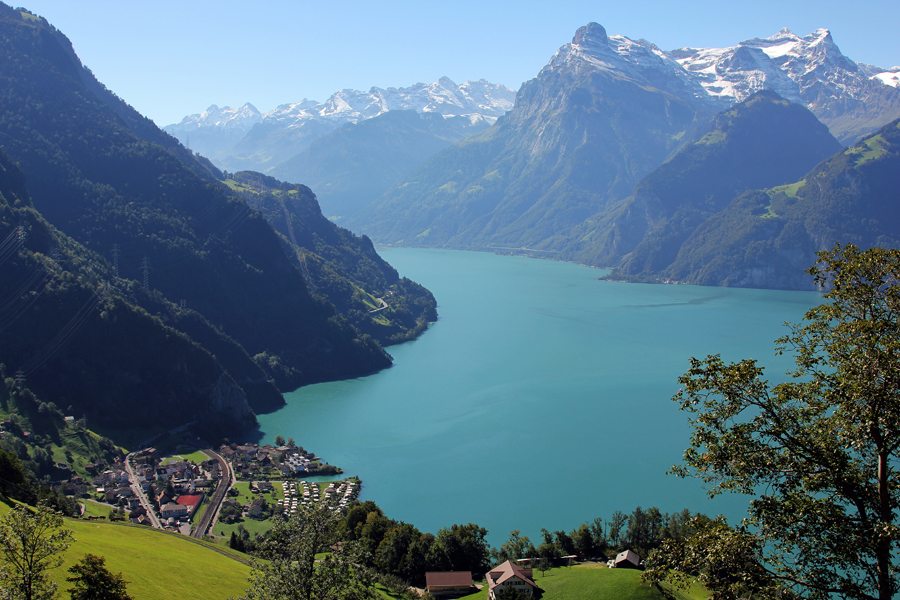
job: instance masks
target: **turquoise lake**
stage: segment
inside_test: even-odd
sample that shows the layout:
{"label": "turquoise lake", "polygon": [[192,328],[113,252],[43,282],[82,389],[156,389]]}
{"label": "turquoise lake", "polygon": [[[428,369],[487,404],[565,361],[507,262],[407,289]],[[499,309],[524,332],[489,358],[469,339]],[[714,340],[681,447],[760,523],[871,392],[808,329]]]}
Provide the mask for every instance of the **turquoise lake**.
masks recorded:
{"label": "turquoise lake", "polygon": [[570,530],[597,517],[608,518],[616,509],[629,513],[637,506],[671,512],[685,508],[740,519],[747,502],[739,496],[708,500],[702,482],[665,475],[690,442],[687,418],[671,399],[691,357],[720,353],[727,359],[757,358],[771,380],[781,380],[791,364],[789,357],[776,358],[774,340],[787,332],[782,323],[800,321],[805,311],[821,300],[816,293],[668,285],[627,284],[597,281],[604,271],[561,262],[446,250],[382,249],[381,254],[402,274],[428,287],[438,299],[439,320],[418,340],[388,349],[396,362],[391,368],[367,377],[305,387],[284,396],[288,406],[259,418],[264,444],[280,433],[363,480],[362,500],[374,500],[389,517],[412,523],[425,533],[456,523],[472,522],[489,529],[489,541],[497,546],[516,528],[536,541],[540,528]]}

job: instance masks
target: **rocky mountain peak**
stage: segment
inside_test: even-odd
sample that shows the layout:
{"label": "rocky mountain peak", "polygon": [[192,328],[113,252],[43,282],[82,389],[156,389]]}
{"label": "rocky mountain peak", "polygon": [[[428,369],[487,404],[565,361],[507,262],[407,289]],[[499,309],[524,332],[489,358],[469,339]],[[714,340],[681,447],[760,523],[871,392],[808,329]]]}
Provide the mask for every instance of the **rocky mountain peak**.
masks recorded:
{"label": "rocky mountain peak", "polygon": [[572,44],[588,48],[593,46],[600,47],[605,47],[608,43],[608,37],[605,29],[602,25],[592,22],[578,29],[573,37]]}

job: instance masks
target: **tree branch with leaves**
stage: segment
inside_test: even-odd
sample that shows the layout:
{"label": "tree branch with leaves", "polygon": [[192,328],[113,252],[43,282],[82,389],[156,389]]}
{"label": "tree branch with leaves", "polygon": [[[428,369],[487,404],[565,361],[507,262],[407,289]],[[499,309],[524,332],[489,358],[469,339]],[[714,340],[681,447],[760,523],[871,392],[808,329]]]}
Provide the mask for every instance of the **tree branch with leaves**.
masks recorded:
{"label": "tree branch with leaves", "polygon": [[[690,370],[679,380],[683,388],[673,399],[689,414],[694,433],[682,464],[671,469],[676,475],[697,477],[710,486],[710,496],[732,491],[753,497],[746,520],[735,530],[718,521],[690,539],[680,552],[671,545],[655,557],[647,578],[665,580],[669,569],[693,569],[720,598],[734,598],[736,593],[799,594],[811,599],[840,597],[864,600],[887,600],[898,592],[898,568],[893,559],[900,541],[897,510],[900,499],[897,472],[900,436],[900,250],[877,249],[862,251],[852,245],[837,246],[832,251],[819,253],[817,264],[808,271],[826,292],[824,303],[808,311],[800,324],[789,325],[790,333],[778,340],[778,353],[792,352],[797,364],[788,381],[774,386],[764,379],[764,371],[753,359],[727,364],[717,355],[691,360]],[[724,563],[715,540],[737,535],[754,549],[754,560],[739,554],[731,564]],[[754,573],[740,593],[732,584],[750,564]],[[693,562],[677,560],[678,552],[695,554]],[[707,567],[702,567],[700,557],[707,556]]]}

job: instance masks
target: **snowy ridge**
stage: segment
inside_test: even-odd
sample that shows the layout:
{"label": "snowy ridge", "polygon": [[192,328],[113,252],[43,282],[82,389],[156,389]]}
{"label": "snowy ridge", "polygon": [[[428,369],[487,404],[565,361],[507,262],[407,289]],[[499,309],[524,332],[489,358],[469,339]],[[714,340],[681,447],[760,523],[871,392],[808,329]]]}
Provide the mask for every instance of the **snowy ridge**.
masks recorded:
{"label": "snowy ridge", "polygon": [[677,88],[681,92],[700,100],[705,99],[706,92],[677,61],[651,43],[645,40],[634,41],[622,35],[608,36],[605,29],[597,23],[591,23],[578,30],[572,42],[561,47],[542,70],[538,77],[561,68],[570,69],[576,77],[591,69],[611,72],[641,83],[667,89]]}
{"label": "snowy ridge", "polygon": [[247,103],[235,109],[229,107],[219,108],[215,103],[202,113],[186,116],[179,124],[168,126],[183,129],[206,127],[217,127],[247,131],[256,123],[262,120],[262,115],[251,103]]}
{"label": "snowy ridge", "polygon": [[884,84],[897,88],[900,87],[900,66],[895,66],[890,69],[875,74],[871,76],[871,79],[879,81]]}
{"label": "snowy ridge", "polygon": [[726,48],[681,48],[666,52],[644,39],[635,41],[620,35],[608,35],[602,25],[590,23],[577,31],[571,43],[562,46],[537,77],[549,81],[550,74],[566,72],[576,79],[598,71],[645,86],[649,85],[715,111],[744,100],[767,87],[788,100],[805,105],[827,125],[838,127],[833,133],[846,143],[900,115],[900,67],[888,70],[870,65],[858,64],[843,55],[827,29],[818,29],[803,38],[786,28],[768,38],[754,38]]}
{"label": "snowy ridge", "polygon": [[784,97],[804,104],[804,92],[809,88],[825,86],[833,97],[862,98],[866,80],[872,80],[894,87],[898,87],[898,69],[888,71],[867,65],[863,68],[842,54],[827,29],[819,29],[803,38],[785,28],[769,38],[755,38],[727,48],[682,48],[666,52],[645,40],[635,41],[620,35],[608,35],[602,26],[592,23],[579,29],[571,43],[562,46],[541,73],[563,68],[571,69],[577,76],[589,69],[613,72],[635,81],[673,91],[686,92],[698,99],[718,100],[728,103],[739,102],[762,89],[771,88]]}
{"label": "snowy ridge", "polygon": [[740,102],[763,88],[771,88],[787,99],[813,108],[817,100],[809,97],[806,92],[825,87],[828,97],[860,99],[865,95],[867,76],[857,64],[843,55],[827,29],[818,29],[808,36],[799,37],[786,27],[771,37],[750,39],[730,48],[678,49],[669,53],[687,72],[691,73],[710,94],[734,102]]}
{"label": "snowy ridge", "polygon": [[392,110],[414,110],[421,113],[432,112],[447,116],[468,116],[493,121],[513,107],[515,92],[506,86],[490,83],[484,80],[465,82],[459,86],[445,76],[436,82],[428,84],[419,83],[406,88],[371,88],[368,92],[346,89],[338,91],[323,103],[318,104],[308,101],[280,106],[263,116],[263,121],[277,123],[282,126],[295,127],[305,120],[331,121],[337,126],[372,118]]}
{"label": "snowy ridge", "polygon": [[436,82],[428,84],[420,83],[404,88],[372,88],[367,92],[349,89],[340,90],[322,103],[305,99],[296,103],[283,104],[262,115],[249,103],[237,109],[223,108],[213,105],[203,113],[187,116],[179,124],[169,125],[165,129],[180,139],[192,129],[207,128],[221,129],[226,128],[248,131],[257,123],[263,122],[281,128],[298,128],[308,121],[316,121],[336,128],[347,123],[354,123],[371,118],[392,110],[415,110],[419,112],[433,112],[446,116],[467,116],[473,123],[482,120],[492,123],[514,106],[515,91],[503,85],[490,83],[484,80],[470,81],[458,85],[445,76]]}

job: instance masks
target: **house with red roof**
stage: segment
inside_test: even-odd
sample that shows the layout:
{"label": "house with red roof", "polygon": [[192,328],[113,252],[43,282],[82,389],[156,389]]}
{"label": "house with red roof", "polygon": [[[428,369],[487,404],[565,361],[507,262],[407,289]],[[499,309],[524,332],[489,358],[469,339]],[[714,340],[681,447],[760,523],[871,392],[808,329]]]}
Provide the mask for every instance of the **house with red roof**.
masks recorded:
{"label": "house with red roof", "polygon": [[494,600],[503,588],[512,588],[526,595],[533,595],[538,586],[533,580],[532,569],[525,569],[510,561],[506,561],[486,574],[489,590],[489,599]]}
{"label": "house with red roof", "polygon": [[189,495],[180,495],[175,499],[175,503],[183,506],[187,508],[187,514],[192,516],[204,496],[200,494],[191,494]]}

